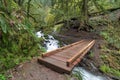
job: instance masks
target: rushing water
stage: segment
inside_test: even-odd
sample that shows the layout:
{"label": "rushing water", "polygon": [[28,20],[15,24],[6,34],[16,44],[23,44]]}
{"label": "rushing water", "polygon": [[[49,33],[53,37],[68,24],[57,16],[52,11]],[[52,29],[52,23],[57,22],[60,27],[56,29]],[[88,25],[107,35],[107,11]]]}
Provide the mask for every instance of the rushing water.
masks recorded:
{"label": "rushing water", "polygon": [[[45,47],[47,50],[47,52],[55,49],[59,48],[59,41],[54,38],[54,37],[50,35],[49,34],[47,39],[45,38],[43,33],[40,31],[39,32],[38,31],[36,35],[39,37],[41,37],[46,41],[44,43]],[[105,77],[97,75],[95,75],[81,67],[75,67],[73,70],[73,75],[76,71],[81,73],[82,75],[83,80],[107,80]]]}
{"label": "rushing water", "polygon": [[41,37],[45,40],[44,43],[45,47],[47,50],[47,52],[52,50],[56,50],[55,49],[59,48],[59,41],[55,39],[54,38],[53,36],[49,35],[48,34],[46,39],[44,35],[40,30],[38,33],[37,31],[37,36],[40,37]]}
{"label": "rushing water", "polygon": [[76,71],[80,73],[81,73],[82,77],[83,80],[106,80],[108,79],[102,76],[96,75],[95,75],[81,67],[76,67],[73,69],[73,73]]}

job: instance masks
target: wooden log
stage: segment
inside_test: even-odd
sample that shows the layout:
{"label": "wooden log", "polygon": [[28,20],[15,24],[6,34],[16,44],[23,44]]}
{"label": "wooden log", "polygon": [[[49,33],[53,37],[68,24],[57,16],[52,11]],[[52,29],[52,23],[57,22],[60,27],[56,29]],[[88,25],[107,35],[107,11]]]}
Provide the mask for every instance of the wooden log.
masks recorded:
{"label": "wooden log", "polygon": [[68,67],[78,58],[79,58],[80,55],[88,48],[95,43],[95,40],[91,41],[88,45],[78,52],[78,53],[68,60],[67,59],[67,63],[66,61]]}
{"label": "wooden log", "polygon": [[98,15],[97,16],[108,14],[108,12],[112,12],[120,9],[120,7],[116,7],[118,8],[114,8],[103,10],[105,11],[94,12],[89,14],[90,17]]}

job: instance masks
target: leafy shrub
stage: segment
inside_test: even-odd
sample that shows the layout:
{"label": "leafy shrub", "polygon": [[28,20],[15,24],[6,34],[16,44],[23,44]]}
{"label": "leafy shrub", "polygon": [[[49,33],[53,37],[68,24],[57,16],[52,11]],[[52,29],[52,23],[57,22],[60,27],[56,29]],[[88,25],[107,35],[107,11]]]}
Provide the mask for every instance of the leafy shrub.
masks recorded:
{"label": "leafy shrub", "polygon": [[110,45],[114,47],[119,49],[120,47],[120,43],[119,45],[120,39],[120,34],[119,36],[120,32],[120,29],[118,29],[119,27],[119,23],[115,23],[108,25],[107,29],[105,29],[105,30],[101,32],[101,35],[107,40]]}
{"label": "leafy shrub", "polygon": [[74,78],[75,76],[78,80],[82,80],[82,76],[80,75],[83,75],[79,72],[77,72],[74,74]]}
{"label": "leafy shrub", "polygon": [[[0,15],[0,73],[8,69],[13,67],[21,62],[31,58],[32,57],[38,55],[40,55],[41,52],[40,47],[41,49],[40,41],[35,34],[36,33],[35,30],[33,21],[27,17],[26,16],[26,15],[22,9],[21,10],[19,6],[14,6],[17,5],[17,4],[13,2],[13,0],[9,0],[8,2],[7,1],[8,5],[9,6],[4,7],[4,6],[5,5],[0,5],[0,9],[2,7],[9,10],[3,11],[5,10],[1,10]],[[10,4],[9,5],[9,1],[12,3]],[[1,4],[1,1],[0,3]],[[7,11],[9,12],[6,12]]]}
{"label": "leafy shrub", "polygon": [[100,70],[105,73],[109,73],[115,76],[119,77],[120,75],[120,71],[114,69],[109,67],[110,66],[105,65],[101,65],[103,66],[100,66]]}
{"label": "leafy shrub", "polygon": [[0,80],[6,80],[6,79],[4,75],[0,74]]}
{"label": "leafy shrub", "polygon": [[82,75],[82,73],[81,72],[77,70],[73,70],[73,74],[72,75],[76,78],[78,79],[76,80],[83,80]]}
{"label": "leafy shrub", "polygon": [[104,64],[101,66],[100,65],[100,70],[107,74],[113,75],[119,77],[120,75],[120,70],[119,72],[120,62],[119,64],[120,59],[119,56],[120,52],[119,54],[120,48],[120,43],[119,45],[120,39],[120,34],[119,36],[120,32],[119,26],[120,24],[118,22],[112,23],[112,21],[109,25],[108,23],[108,28],[107,26],[105,30],[101,32],[101,34],[104,38],[106,40],[106,44],[105,44],[103,48],[102,46],[102,52],[106,54],[102,54],[101,56],[101,60],[102,59]]}

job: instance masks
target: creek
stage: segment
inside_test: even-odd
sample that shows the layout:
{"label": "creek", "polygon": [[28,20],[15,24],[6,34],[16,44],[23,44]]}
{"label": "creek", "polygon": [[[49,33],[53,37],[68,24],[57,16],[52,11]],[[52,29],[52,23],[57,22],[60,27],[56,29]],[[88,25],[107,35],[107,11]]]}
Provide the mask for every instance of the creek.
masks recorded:
{"label": "creek", "polygon": [[[74,75],[76,71],[80,73],[82,77],[83,80],[108,80],[107,77],[97,74],[93,74],[93,73],[87,70],[82,67],[78,66],[79,67],[75,67],[72,72]],[[47,39],[44,35],[44,32],[43,34],[40,30],[39,33],[38,31],[36,35],[40,38],[41,37],[45,40],[44,43],[45,46],[44,47],[46,48],[47,52],[53,50],[54,50],[60,47],[59,43],[60,42],[53,37],[54,36],[48,35],[47,34]]]}

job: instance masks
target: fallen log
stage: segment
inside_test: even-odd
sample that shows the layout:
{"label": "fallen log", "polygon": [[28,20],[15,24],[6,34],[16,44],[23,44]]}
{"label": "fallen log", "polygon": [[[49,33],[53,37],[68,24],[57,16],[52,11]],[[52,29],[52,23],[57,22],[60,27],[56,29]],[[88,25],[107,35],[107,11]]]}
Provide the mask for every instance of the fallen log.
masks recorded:
{"label": "fallen log", "polygon": [[90,13],[89,16],[90,17],[96,16],[97,14],[97,16],[102,15],[104,15],[108,13],[108,12],[112,12],[120,9],[120,7],[116,8],[113,8],[102,11]]}

